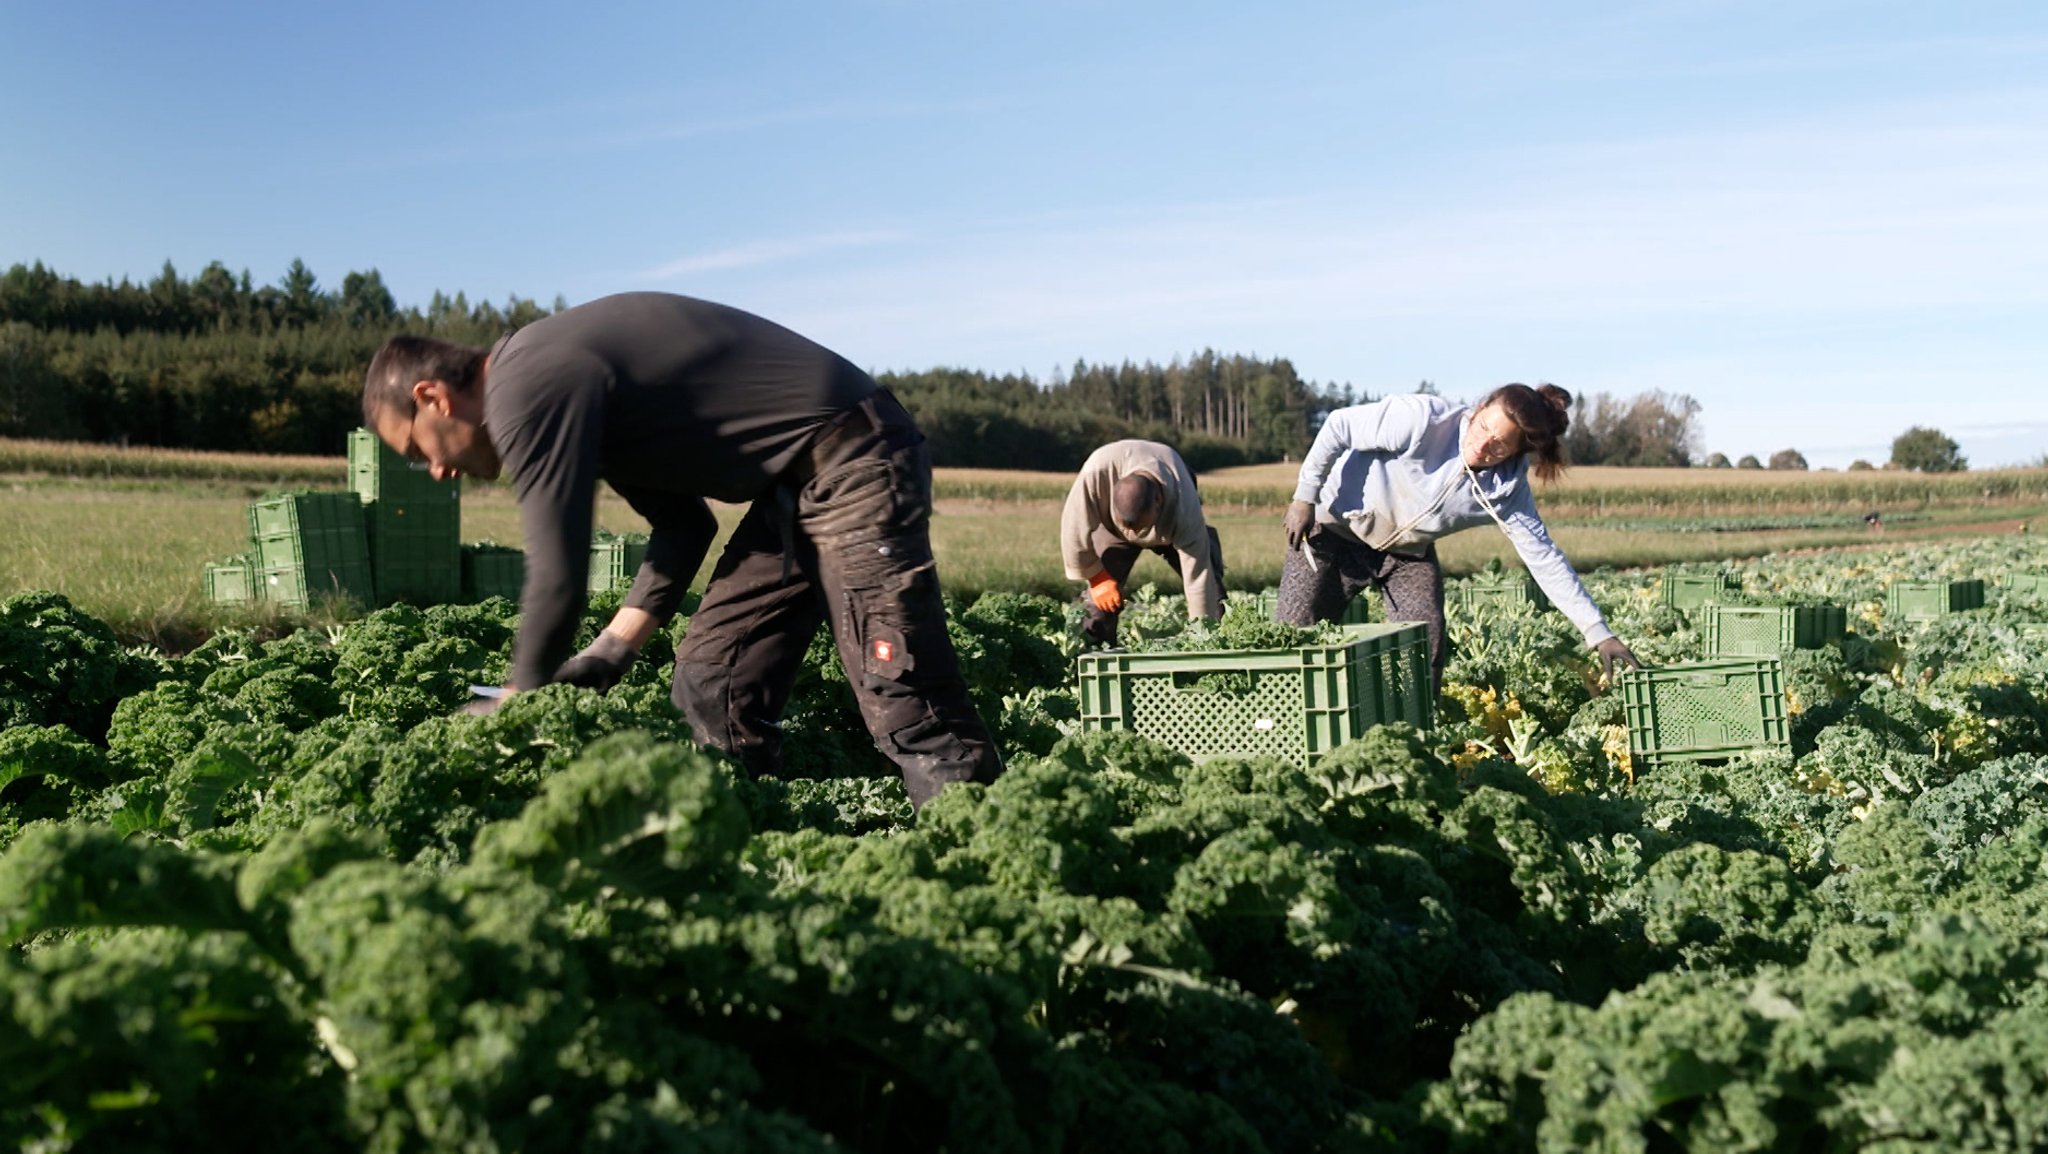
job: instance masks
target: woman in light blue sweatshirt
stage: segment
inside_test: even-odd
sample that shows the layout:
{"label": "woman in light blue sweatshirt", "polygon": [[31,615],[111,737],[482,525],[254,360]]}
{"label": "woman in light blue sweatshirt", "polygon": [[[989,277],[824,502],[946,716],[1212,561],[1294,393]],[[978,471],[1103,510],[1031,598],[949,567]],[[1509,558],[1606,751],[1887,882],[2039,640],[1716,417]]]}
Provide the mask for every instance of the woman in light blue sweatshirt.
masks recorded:
{"label": "woman in light blue sweatshirt", "polygon": [[1389,620],[1427,623],[1438,679],[1447,657],[1443,628],[1444,584],[1434,545],[1437,538],[1493,520],[1505,533],[1546,595],[1581,631],[1609,677],[1617,660],[1631,667],[1641,664],[1607,625],[1568,561],[1551,539],[1532,501],[1530,474],[1548,481],[1564,469],[1562,441],[1569,422],[1570,394],[1558,386],[1508,384],[1469,407],[1427,394],[1404,395],[1338,410],[1326,419],[1301,467],[1296,491],[1285,517],[1288,545],[1275,612],[1279,621],[1300,625],[1337,619],[1351,599],[1370,584],[1381,592]]}

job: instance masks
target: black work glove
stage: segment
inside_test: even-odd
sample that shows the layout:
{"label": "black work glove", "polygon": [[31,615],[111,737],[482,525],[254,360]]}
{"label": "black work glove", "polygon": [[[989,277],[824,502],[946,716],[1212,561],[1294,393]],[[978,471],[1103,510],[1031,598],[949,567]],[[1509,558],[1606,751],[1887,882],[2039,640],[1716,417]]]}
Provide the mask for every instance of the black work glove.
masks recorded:
{"label": "black work glove", "polygon": [[1305,541],[1314,523],[1315,517],[1314,507],[1306,501],[1293,501],[1288,506],[1284,519],[1288,548],[1293,549],[1301,547]]}
{"label": "black work glove", "polygon": [[1618,661],[1624,663],[1626,668],[1641,669],[1642,663],[1619,638],[1611,637],[1599,643],[1595,648],[1602,660],[1602,669],[1601,682],[1603,687],[1613,685],[1614,666]]}
{"label": "black work glove", "polygon": [[637,656],[637,650],[615,635],[601,631],[593,642],[558,668],[551,683],[565,683],[606,692],[616,685],[630,669]]}

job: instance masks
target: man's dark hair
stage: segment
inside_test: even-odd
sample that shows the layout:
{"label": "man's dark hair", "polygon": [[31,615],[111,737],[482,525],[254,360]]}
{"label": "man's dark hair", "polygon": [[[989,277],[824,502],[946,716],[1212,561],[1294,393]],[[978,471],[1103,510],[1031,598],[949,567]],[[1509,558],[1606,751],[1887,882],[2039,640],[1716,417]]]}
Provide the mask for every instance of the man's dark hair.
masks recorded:
{"label": "man's dark hair", "polygon": [[423,380],[441,380],[457,391],[466,393],[477,387],[487,355],[487,349],[426,337],[402,335],[390,338],[374,356],[365,377],[363,396],[363,417],[367,426],[375,429],[379,412],[389,410],[410,418],[415,407],[411,392],[414,383]]}
{"label": "man's dark hair", "polygon": [[1163,504],[1163,487],[1155,478],[1144,474],[1132,474],[1120,478],[1115,484],[1112,494],[1112,512],[1117,524],[1128,526],[1151,520]]}

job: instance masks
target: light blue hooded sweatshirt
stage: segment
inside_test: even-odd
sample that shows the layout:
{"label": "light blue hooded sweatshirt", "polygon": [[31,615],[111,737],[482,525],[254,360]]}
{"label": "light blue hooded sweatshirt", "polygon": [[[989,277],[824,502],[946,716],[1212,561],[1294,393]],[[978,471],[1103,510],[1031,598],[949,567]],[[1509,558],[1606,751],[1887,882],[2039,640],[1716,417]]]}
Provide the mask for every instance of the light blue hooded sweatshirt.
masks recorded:
{"label": "light blue hooded sweatshirt", "polygon": [[1419,554],[1437,538],[1496,519],[1542,590],[1593,647],[1614,635],[1575,572],[1547,532],[1532,498],[1525,456],[1495,466],[1468,471],[1462,458],[1462,437],[1472,414],[1470,406],[1423,394],[1409,394],[1337,410],[1326,419],[1302,465],[1294,499],[1316,505],[1318,519],[1383,552]]}

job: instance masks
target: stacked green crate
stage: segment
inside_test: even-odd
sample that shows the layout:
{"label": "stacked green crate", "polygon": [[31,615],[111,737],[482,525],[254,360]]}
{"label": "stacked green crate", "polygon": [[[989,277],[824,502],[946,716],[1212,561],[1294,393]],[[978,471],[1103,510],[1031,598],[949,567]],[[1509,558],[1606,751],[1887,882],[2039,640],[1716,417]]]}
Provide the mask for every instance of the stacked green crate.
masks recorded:
{"label": "stacked green crate", "polygon": [[1724,656],[1780,654],[1790,650],[1819,648],[1847,633],[1847,610],[1839,606],[1785,606],[1711,605],[1702,610],[1706,653]]}
{"label": "stacked green crate", "polygon": [[1149,736],[1193,758],[1274,755],[1308,763],[1378,725],[1400,721],[1427,727],[1434,718],[1427,629],[1418,623],[1347,626],[1342,642],[1296,649],[1174,652],[1109,651],[1083,655],[1076,661],[1082,729],[1129,731]]}
{"label": "stacked green crate", "polygon": [[645,534],[631,534],[615,535],[601,532],[593,539],[588,588],[592,594],[628,590],[645,558],[648,538]]}
{"label": "stacked green crate", "polygon": [[524,577],[524,554],[522,550],[489,542],[466,543],[461,546],[462,587],[464,600],[473,602],[495,597],[504,597],[516,602],[521,599]]}
{"label": "stacked green crate", "polygon": [[1886,589],[1885,616],[1887,621],[1920,621],[1931,620],[1948,614],[1984,607],[1984,584],[1980,578],[1956,581],[1895,581]]}
{"label": "stacked green crate", "polygon": [[368,605],[374,597],[361,500],[348,491],[286,493],[252,503],[248,510],[253,557],[259,579],[257,599],[286,606],[303,607],[322,597],[347,596]]}
{"label": "stacked green crate", "polygon": [[419,605],[454,602],[462,598],[462,564],[460,540],[460,486],[458,480],[437,481],[424,469],[389,448],[372,431],[360,428],[349,435],[350,487],[364,506],[371,570],[377,600],[381,603],[407,602]]}

